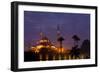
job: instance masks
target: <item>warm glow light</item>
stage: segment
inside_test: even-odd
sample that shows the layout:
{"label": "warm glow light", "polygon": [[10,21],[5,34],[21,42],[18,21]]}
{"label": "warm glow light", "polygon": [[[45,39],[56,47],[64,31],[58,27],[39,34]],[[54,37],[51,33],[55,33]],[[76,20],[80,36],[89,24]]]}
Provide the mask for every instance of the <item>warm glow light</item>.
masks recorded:
{"label": "warm glow light", "polygon": [[55,46],[51,46],[51,48],[57,48]]}
{"label": "warm glow light", "polygon": [[48,42],[48,40],[40,40],[41,43],[46,42]]}
{"label": "warm glow light", "polygon": [[63,54],[65,52],[64,48],[62,48],[61,51]]}
{"label": "warm glow light", "polygon": [[31,47],[32,49],[36,47]]}
{"label": "warm glow light", "polygon": [[43,48],[43,45],[39,45],[35,47],[38,49]]}
{"label": "warm glow light", "polygon": [[42,59],[42,55],[40,53],[40,62]]}
{"label": "warm glow light", "polygon": [[46,60],[48,60],[48,55],[46,55]]}
{"label": "warm glow light", "polygon": [[39,49],[35,49],[35,53],[39,53]]}
{"label": "warm glow light", "polygon": [[53,60],[55,60],[55,56],[53,56]]}

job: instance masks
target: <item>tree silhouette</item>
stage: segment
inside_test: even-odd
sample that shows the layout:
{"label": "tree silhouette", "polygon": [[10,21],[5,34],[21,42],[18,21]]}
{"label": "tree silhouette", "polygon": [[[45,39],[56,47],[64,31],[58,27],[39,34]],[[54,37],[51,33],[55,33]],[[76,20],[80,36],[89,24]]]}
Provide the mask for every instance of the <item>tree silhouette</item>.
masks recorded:
{"label": "tree silhouette", "polygon": [[81,46],[81,53],[85,55],[86,58],[90,58],[90,41],[86,39],[87,40],[84,40]]}
{"label": "tree silhouette", "polygon": [[78,42],[79,40],[80,42],[80,38],[76,35],[73,35],[72,38],[74,41],[74,47],[72,47],[72,50],[70,52],[71,57],[73,58],[74,55],[76,59],[78,57],[79,59],[80,52],[79,54]]}
{"label": "tree silhouette", "polygon": [[80,41],[80,39],[77,35],[73,35],[72,38],[74,41],[74,45],[78,45],[78,41]]}
{"label": "tree silhouette", "polygon": [[71,57],[73,58],[74,55],[75,57],[76,58],[81,58],[79,56],[80,54],[79,49],[77,44],[76,46],[72,47],[72,50],[70,52]]}

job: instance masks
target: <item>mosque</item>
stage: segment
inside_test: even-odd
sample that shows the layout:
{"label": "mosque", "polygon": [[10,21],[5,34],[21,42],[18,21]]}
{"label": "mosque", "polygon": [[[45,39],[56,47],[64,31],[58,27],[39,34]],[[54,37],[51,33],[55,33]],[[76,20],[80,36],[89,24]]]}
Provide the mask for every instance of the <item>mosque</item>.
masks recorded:
{"label": "mosque", "polygon": [[[82,57],[79,53],[78,55],[78,51],[82,52],[80,51],[83,51],[79,49],[75,49],[77,48],[79,39],[76,39],[79,37],[75,36],[71,38],[75,38],[74,39],[76,42],[74,46],[75,47],[71,47],[74,49],[69,50],[64,48],[63,45],[64,38],[61,34],[59,26],[57,26],[57,39],[56,40],[58,41],[55,41],[59,44],[58,45],[54,45],[50,39],[45,35],[44,34],[43,32],[40,32],[40,37],[38,41],[37,41],[35,46],[31,46],[30,51],[31,49],[32,54],[29,56],[29,54],[26,59],[29,58],[30,58],[30,56],[32,56],[31,59],[36,60],[34,61],[39,61],[43,60],[41,61],[50,60],[59,60],[74,59],[78,59],[76,58],[81,59],[83,59],[85,54],[82,54]],[[83,48],[84,50],[84,47]],[[34,56],[34,59],[33,58]]]}
{"label": "mosque", "polygon": [[[61,55],[67,54],[66,53],[67,51],[68,50],[63,48],[63,43],[64,39],[61,35],[59,26],[57,26],[57,44],[58,42],[59,46],[54,45],[47,36],[42,33],[44,32],[40,32],[40,41],[39,39],[36,43],[36,46],[32,46],[31,49],[31,50],[33,53],[43,55],[44,53],[49,56],[50,55],[54,56]],[[44,52],[43,53],[43,51],[44,51]],[[62,56],[60,56],[60,57],[61,57]]]}

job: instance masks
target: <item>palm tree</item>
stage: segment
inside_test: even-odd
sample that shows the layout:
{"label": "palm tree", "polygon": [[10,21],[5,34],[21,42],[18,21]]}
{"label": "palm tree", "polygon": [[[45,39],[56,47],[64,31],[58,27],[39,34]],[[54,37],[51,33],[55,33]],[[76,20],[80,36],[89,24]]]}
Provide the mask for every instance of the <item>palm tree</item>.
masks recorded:
{"label": "palm tree", "polygon": [[73,35],[72,38],[74,41],[74,45],[78,45],[78,41],[80,41],[80,39],[77,35]]}

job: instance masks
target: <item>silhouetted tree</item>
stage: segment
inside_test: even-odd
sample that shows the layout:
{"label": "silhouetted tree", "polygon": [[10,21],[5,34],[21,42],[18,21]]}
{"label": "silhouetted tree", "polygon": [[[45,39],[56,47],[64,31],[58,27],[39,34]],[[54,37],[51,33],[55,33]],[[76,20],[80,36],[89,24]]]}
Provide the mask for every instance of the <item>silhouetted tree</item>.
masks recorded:
{"label": "silhouetted tree", "polygon": [[75,57],[76,58],[81,58],[79,56],[80,54],[79,49],[77,44],[76,46],[72,47],[72,50],[70,52],[71,57],[73,58],[74,55]]}
{"label": "silhouetted tree", "polygon": [[74,45],[78,45],[78,41],[80,41],[80,39],[77,35],[73,35],[72,38],[74,41]]}
{"label": "silhouetted tree", "polygon": [[87,57],[85,58],[90,58],[90,41],[88,40],[84,40],[81,46],[81,53],[82,53]]}
{"label": "silhouetted tree", "polygon": [[78,42],[80,39],[77,35],[73,35],[72,38],[74,41],[74,47],[72,47],[72,50],[70,52],[71,57],[73,58],[74,55],[76,59],[78,56],[78,59],[80,54],[79,51],[78,46]]}

